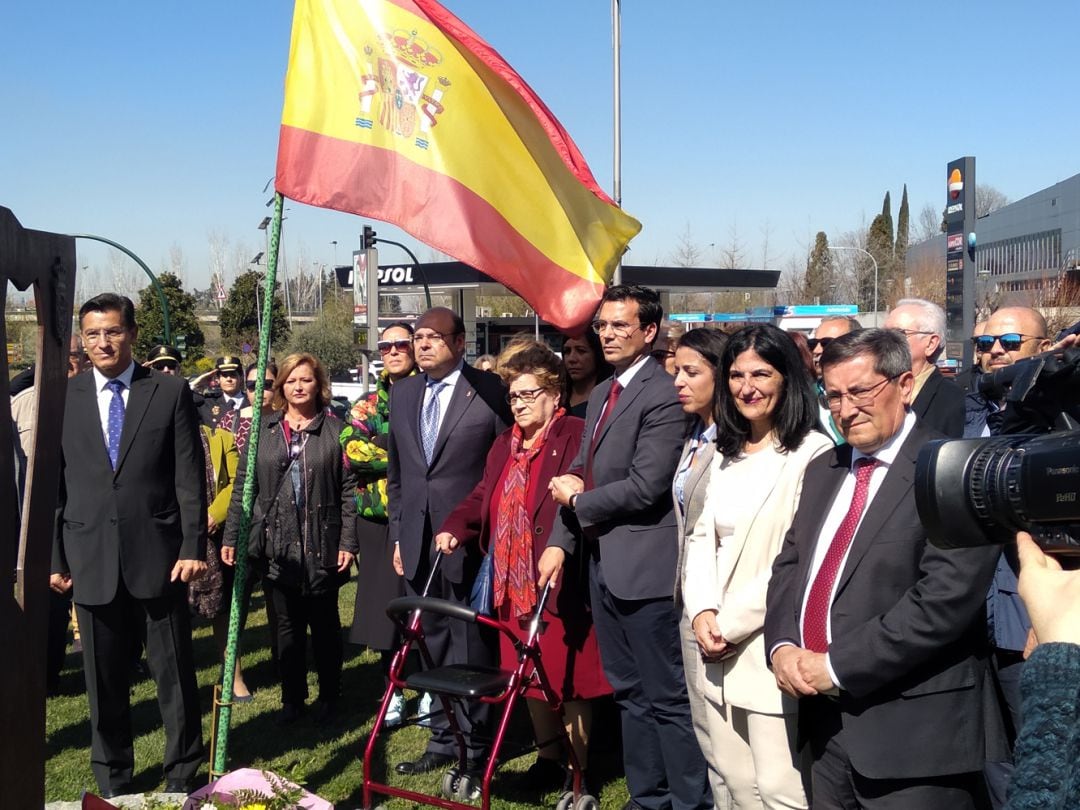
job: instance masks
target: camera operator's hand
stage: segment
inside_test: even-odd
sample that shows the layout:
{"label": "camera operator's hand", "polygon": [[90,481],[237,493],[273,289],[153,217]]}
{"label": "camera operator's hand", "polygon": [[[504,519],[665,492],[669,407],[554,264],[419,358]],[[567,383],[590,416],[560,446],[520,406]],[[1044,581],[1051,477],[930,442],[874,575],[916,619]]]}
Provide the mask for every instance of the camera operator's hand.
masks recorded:
{"label": "camera operator's hand", "polygon": [[1080,643],[1080,570],[1070,571],[1063,570],[1059,562],[1042,551],[1027,532],[1018,532],[1017,537],[1017,546],[1020,563],[1019,592],[1031,619],[1033,631],[1039,643],[1057,642]]}

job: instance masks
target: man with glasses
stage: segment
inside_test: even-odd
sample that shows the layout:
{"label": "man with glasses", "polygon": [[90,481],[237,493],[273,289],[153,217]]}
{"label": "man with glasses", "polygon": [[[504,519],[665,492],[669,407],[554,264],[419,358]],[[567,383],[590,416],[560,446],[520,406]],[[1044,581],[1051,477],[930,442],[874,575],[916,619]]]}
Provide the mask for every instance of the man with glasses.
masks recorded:
{"label": "man with glasses", "polygon": [[[986,764],[986,776],[994,808],[1004,807],[1006,790],[1012,774],[1011,748],[1022,723],[1020,681],[1023,668],[1023,653],[1031,625],[1029,617],[1018,593],[1019,562],[1013,545],[1002,549],[988,596],[988,636],[991,641],[991,665],[1000,710],[1005,721],[1005,750]],[[990,316],[982,333],[972,338],[984,374],[1002,370],[1018,361],[1047,350],[1050,346],[1045,319],[1038,311],[1027,307],[1014,306],[999,309]],[[1004,403],[976,391],[966,396],[966,420],[964,437],[999,435],[1005,416]]]}
{"label": "man with glasses", "polygon": [[[480,480],[493,440],[513,422],[500,378],[464,364],[466,337],[463,320],[449,309],[439,307],[426,311],[417,321],[412,339],[417,366],[424,373],[402,379],[391,387],[387,482],[390,540],[395,544],[394,569],[404,576],[408,595],[422,594],[438,552],[432,540],[437,529]],[[456,664],[496,664],[495,640],[480,632],[479,626],[428,613],[424,617],[425,640],[435,667]],[[483,555],[477,546],[448,549],[427,595],[466,604]],[[442,708],[437,702],[429,724],[433,732],[423,756],[396,764],[400,774],[419,774],[450,766],[456,759],[457,746]],[[486,725],[490,707],[474,701],[467,712],[457,712],[457,720],[466,737],[470,770],[480,767],[488,743],[472,731]]]}
{"label": "man with glasses", "polygon": [[[664,313],[656,291],[637,285],[619,285],[607,289],[592,327],[599,336],[605,359],[614,366],[615,377],[595,386],[588,401],[584,441],[568,474],[551,479],[552,498],[564,506],[565,520],[557,523],[548,544],[589,558],[590,599],[605,674],[613,688],[622,719],[623,757],[631,808],[688,810],[713,806],[706,765],[692,725],[682,660],[679,614],[671,597],[679,546],[671,490],[687,424],[670,376],[650,354]],[[586,538],[584,549],[575,548],[575,536],[566,524],[576,518]]]}
{"label": "man with glasses", "polygon": [[200,712],[187,599],[187,583],[203,574],[207,517],[204,462],[197,417],[187,381],[155,373],[133,362],[132,351],[138,332],[131,300],[108,292],[87,301],[78,312],[81,332],[93,369],[69,380],[62,437],[61,481],[49,587],[58,593],[72,592],[79,619],[91,726],[91,766],[103,797],[130,793],[134,766],[130,703],[131,651],[138,641],[139,625],[144,625],[148,665],[155,681],[165,732],[164,769],[166,791],[189,793],[203,758]]}
{"label": "man with glasses", "polygon": [[[823,351],[830,342],[838,337],[862,328],[860,322],[852,316],[827,316],[821,320],[812,337],[808,339],[808,346],[811,352],[815,368],[817,372],[817,383],[818,394],[822,393],[821,380],[820,359]],[[823,432],[838,444],[842,443],[843,439],[828,410],[822,404],[819,408],[819,423]]]}
{"label": "man with glasses", "polygon": [[156,345],[150,350],[145,366],[167,375],[174,376],[178,375],[182,359],[178,350],[174,347],[166,345]]}
{"label": "man with glasses", "polygon": [[946,320],[944,310],[938,305],[926,300],[913,298],[900,300],[887,316],[883,327],[901,332],[906,338],[911,352],[914,381],[911,408],[922,425],[937,431],[951,438],[959,438],[963,435],[965,416],[964,393],[951,381],[946,379],[937,368],[937,360],[945,350]]}
{"label": "man with glasses", "polygon": [[806,473],[800,504],[769,582],[765,626],[766,649],[780,690],[799,700],[799,747],[809,743],[814,808],[911,808],[951,810],[981,806],[984,739],[982,704],[985,590],[990,581],[997,552],[991,547],[942,551],[928,542],[916,509],[913,488],[916,460],[921,446],[940,435],[921,426],[907,406],[914,385],[908,343],[894,330],[866,329],[837,338],[823,351],[824,398],[847,442],[812,462]]}

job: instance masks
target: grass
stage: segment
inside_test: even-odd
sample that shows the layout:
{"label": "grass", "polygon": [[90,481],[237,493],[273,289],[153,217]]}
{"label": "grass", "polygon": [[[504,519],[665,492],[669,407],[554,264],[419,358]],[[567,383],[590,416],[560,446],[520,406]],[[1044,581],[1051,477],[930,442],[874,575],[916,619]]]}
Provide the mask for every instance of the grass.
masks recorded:
{"label": "grass", "polygon": [[[378,655],[347,644],[338,722],[318,725],[309,714],[285,728],[275,722],[280,705],[280,691],[270,654],[268,629],[261,593],[256,593],[244,638],[244,679],[256,696],[251,703],[233,706],[227,768],[252,767],[268,769],[302,784],[343,810],[362,807],[362,754],[383,692]],[[72,653],[69,648],[59,694],[47,701],[46,801],[78,800],[84,790],[96,787],[90,768],[88,708],[84,690],[81,654]],[[164,739],[153,681],[147,678],[133,685],[131,699],[135,746],[134,790],[144,793],[161,789]],[[398,777],[391,765],[423,753],[428,731],[415,725],[382,735],[374,779],[426,793],[436,793],[441,772],[417,777]],[[593,767],[604,784],[599,799],[604,810],[620,809],[628,797],[619,761],[617,724],[603,721],[604,711],[599,711],[591,748]],[[538,795],[525,790],[520,775],[534,759],[531,754],[503,763],[492,784],[493,808],[554,807],[559,794]],[[212,692],[219,676],[214,644],[208,624],[195,624],[194,647],[203,716],[203,731],[209,752]],[[342,623],[346,628],[352,619],[355,584],[350,583],[342,589],[340,599]],[[524,706],[514,720],[517,741],[529,730]],[[408,801],[375,798],[395,809],[417,806]],[[308,676],[312,697],[317,691],[313,669]]]}

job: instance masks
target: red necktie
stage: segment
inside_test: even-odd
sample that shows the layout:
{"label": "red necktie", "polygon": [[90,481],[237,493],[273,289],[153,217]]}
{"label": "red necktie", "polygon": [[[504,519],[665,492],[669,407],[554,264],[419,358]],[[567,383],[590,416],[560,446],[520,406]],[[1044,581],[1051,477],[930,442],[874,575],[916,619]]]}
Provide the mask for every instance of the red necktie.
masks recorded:
{"label": "red necktie", "polygon": [[607,397],[604,408],[596,425],[590,445],[587,463],[585,483],[586,489],[593,489],[592,468],[596,442],[604,425],[612,412],[623,387],[617,380],[613,381]]}
{"label": "red necktie", "polygon": [[812,651],[824,654],[828,649],[827,627],[833,588],[845,555],[851,543],[867,502],[871,477],[878,461],[872,458],[861,458],[855,462],[856,482],[851,504],[830,545],[810,589],[803,620],[803,647]]}

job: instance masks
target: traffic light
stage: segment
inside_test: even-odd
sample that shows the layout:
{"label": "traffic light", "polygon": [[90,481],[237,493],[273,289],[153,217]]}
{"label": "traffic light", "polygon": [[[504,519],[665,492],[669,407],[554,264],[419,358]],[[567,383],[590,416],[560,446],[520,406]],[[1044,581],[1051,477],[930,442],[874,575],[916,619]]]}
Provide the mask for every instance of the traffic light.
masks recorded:
{"label": "traffic light", "polygon": [[362,240],[362,249],[369,249],[374,248],[376,241],[376,232],[371,226],[365,225],[363,227]]}

